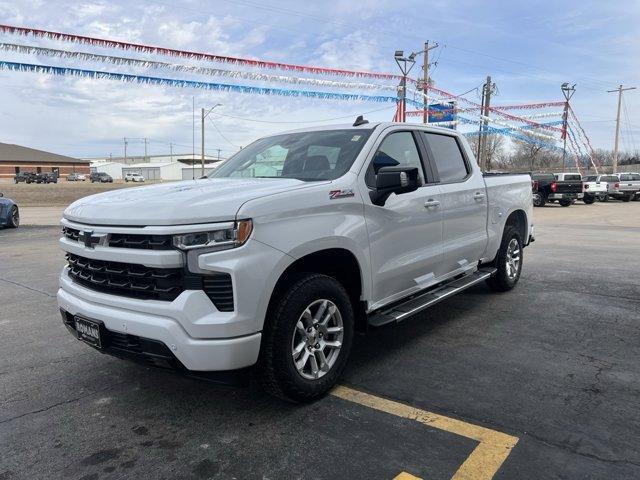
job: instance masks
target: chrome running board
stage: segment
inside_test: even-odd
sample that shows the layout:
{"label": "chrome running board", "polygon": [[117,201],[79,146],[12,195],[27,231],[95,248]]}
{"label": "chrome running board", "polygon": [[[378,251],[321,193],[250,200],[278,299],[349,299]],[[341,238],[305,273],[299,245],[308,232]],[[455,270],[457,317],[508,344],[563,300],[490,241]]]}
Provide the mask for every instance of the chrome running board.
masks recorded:
{"label": "chrome running board", "polygon": [[390,307],[384,307],[369,317],[368,324],[373,327],[379,327],[386,324],[399,322],[433,305],[489,278],[496,272],[496,268],[484,267],[472,273],[447,282],[443,284],[425,292],[412,295],[408,300],[394,305]]}

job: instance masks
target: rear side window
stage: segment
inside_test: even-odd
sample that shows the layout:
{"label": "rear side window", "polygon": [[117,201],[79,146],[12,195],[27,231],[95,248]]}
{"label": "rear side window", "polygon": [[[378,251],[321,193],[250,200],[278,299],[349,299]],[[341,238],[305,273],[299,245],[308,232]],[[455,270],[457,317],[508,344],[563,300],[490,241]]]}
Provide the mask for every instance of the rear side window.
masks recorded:
{"label": "rear side window", "polygon": [[453,182],[465,179],[470,172],[461,151],[457,141],[454,137],[446,135],[425,132],[421,132],[432,154],[441,182]]}

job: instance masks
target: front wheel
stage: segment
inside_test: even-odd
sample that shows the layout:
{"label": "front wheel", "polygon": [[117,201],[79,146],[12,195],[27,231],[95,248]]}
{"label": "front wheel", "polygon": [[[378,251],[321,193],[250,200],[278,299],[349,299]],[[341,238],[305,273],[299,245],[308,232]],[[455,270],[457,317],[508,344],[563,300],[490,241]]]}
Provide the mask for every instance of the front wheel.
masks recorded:
{"label": "front wheel", "polygon": [[632,195],[627,195],[623,197],[622,196],[622,200],[625,202],[630,202],[632,198]]}
{"label": "front wheel", "polygon": [[513,226],[507,226],[503,235],[502,241],[496,258],[495,265],[497,272],[491,277],[486,282],[493,291],[502,292],[511,290],[517,283],[521,275],[523,256],[522,240],[519,231]]}
{"label": "front wheel", "polygon": [[260,380],[266,391],[278,397],[295,402],[307,402],[319,398],[330,390],[344,369],[350,352],[354,327],[354,315],[349,296],[340,282],[329,276],[309,273],[296,276],[287,288],[280,294],[268,316],[263,334],[258,370]]}
{"label": "front wheel", "polygon": [[568,199],[562,199],[564,200],[560,200],[560,202],[559,202],[562,207],[567,207],[571,205],[572,203],[572,201]]}
{"label": "front wheel", "polygon": [[595,197],[593,196],[584,196],[583,198],[583,202],[588,205],[593,204],[595,201]]}

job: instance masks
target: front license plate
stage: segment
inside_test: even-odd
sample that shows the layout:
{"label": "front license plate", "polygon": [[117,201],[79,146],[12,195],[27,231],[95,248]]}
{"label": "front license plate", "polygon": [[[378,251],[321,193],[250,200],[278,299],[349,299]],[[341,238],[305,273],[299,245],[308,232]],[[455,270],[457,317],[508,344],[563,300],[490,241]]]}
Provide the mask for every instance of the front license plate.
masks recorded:
{"label": "front license plate", "polygon": [[99,322],[76,316],[75,319],[76,331],[78,339],[96,348],[102,348],[101,335],[101,325]]}

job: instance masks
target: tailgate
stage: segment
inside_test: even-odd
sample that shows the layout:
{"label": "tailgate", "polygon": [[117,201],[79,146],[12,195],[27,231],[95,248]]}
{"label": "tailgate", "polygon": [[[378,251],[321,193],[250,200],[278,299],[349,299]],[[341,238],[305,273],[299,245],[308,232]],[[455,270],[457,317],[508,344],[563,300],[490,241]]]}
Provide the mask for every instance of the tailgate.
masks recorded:
{"label": "tailgate", "polygon": [[557,188],[556,193],[580,193],[583,191],[582,182],[580,181],[556,181]]}

